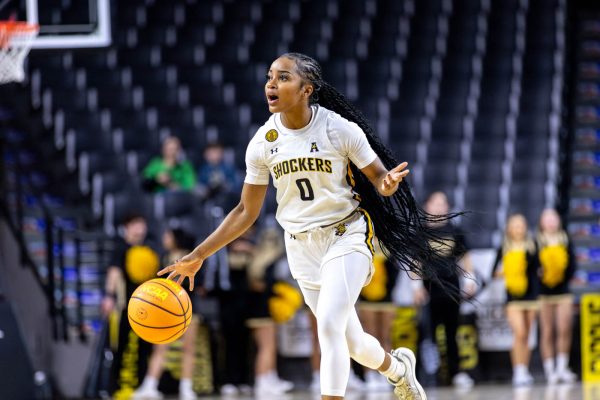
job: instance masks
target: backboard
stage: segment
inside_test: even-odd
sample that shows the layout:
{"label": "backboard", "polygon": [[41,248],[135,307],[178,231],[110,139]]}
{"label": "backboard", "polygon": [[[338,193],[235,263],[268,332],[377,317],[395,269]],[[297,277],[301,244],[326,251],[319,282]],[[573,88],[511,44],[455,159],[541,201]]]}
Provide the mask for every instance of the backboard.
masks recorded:
{"label": "backboard", "polygon": [[37,49],[80,48],[103,47],[110,45],[111,41],[110,0],[11,0],[0,12],[0,20],[5,20],[11,18],[39,25],[40,29],[38,37],[34,41],[32,48]]}

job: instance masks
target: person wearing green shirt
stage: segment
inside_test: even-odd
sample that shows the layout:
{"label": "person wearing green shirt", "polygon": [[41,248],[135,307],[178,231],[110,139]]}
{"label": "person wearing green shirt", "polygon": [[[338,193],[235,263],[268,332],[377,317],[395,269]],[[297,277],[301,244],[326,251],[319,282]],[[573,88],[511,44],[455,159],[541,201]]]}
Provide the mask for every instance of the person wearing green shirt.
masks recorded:
{"label": "person wearing green shirt", "polygon": [[165,139],[162,146],[162,156],[153,158],[143,170],[144,186],[147,189],[156,192],[161,192],[169,190],[176,190],[191,191],[195,184],[196,179],[194,170],[192,164],[186,160],[181,160],[181,144],[179,139],[171,136]]}

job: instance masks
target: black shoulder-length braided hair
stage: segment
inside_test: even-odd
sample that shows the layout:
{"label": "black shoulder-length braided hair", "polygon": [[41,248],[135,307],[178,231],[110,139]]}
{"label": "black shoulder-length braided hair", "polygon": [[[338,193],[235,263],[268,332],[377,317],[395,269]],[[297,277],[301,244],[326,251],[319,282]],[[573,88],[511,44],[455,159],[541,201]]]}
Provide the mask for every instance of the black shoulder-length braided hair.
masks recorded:
{"label": "black shoulder-length braided hair", "polygon": [[[460,289],[448,283],[448,277],[462,274],[462,270],[457,264],[457,259],[444,257],[433,247],[448,246],[437,227],[444,224],[461,213],[442,215],[433,215],[424,211],[414,198],[406,178],[401,182],[395,194],[388,197],[381,196],[366,176],[354,165],[349,161],[351,170],[356,182],[354,189],[361,197],[361,205],[370,215],[375,228],[375,233],[381,243],[385,255],[402,269],[441,286],[453,297],[459,299]],[[309,100],[310,104],[317,104],[328,109],[357,124],[364,132],[371,146],[388,170],[396,167],[399,163],[376,135],[365,117],[337,90],[331,85],[323,80],[321,66],[312,58],[300,53],[286,53],[281,56],[295,61],[297,71],[304,81],[313,85],[314,90]]]}

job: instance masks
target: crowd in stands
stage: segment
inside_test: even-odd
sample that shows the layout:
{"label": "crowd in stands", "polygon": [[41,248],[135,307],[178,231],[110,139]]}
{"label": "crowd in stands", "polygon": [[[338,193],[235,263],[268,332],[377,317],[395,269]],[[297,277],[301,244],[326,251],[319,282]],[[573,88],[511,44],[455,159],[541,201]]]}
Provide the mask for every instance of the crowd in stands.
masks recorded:
{"label": "crowd in stands", "polygon": [[200,198],[215,198],[236,191],[240,186],[240,172],[236,170],[235,165],[226,161],[224,157],[225,150],[221,144],[217,142],[210,143],[204,148],[202,164],[196,167],[186,158],[186,153],[177,137],[169,136],[163,141],[161,154],[152,158],[144,168],[142,174],[143,178],[142,187],[148,192],[183,191],[197,193]]}

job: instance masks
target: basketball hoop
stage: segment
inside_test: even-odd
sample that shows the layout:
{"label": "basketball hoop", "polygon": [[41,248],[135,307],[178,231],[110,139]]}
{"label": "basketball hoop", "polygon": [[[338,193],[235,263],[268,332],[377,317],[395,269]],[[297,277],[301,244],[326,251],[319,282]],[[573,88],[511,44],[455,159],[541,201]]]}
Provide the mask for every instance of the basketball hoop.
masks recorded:
{"label": "basketball hoop", "polygon": [[39,30],[38,25],[30,24],[25,22],[9,21],[0,21],[0,84],[16,81],[17,82],[23,81],[25,77],[24,68],[24,60],[28,53]]}

